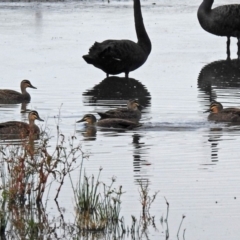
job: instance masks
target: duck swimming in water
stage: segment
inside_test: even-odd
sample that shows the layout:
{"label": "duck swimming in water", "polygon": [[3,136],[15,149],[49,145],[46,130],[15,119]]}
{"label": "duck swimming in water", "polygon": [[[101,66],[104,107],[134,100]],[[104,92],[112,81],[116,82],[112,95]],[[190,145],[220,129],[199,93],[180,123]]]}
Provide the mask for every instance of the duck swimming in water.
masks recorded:
{"label": "duck swimming in water", "polygon": [[100,115],[101,119],[110,118],[115,118],[126,119],[131,121],[138,122],[141,118],[141,112],[139,109],[140,105],[137,99],[130,99],[127,104],[127,108],[119,108],[110,110],[103,113],[99,112],[96,112]]}
{"label": "duck swimming in water", "polygon": [[0,123],[0,138],[8,138],[6,139],[18,138],[20,139],[28,137],[29,135],[33,135],[37,137],[38,139],[40,132],[39,126],[35,125],[35,120],[44,121],[44,120],[40,118],[38,112],[36,111],[30,111],[28,117],[29,123],[22,122],[18,121],[11,121]]}
{"label": "duck swimming in water", "polygon": [[13,90],[7,89],[0,89],[0,102],[7,102],[5,103],[12,102],[18,103],[25,102],[30,102],[31,98],[30,94],[26,91],[26,88],[31,88],[35,89],[37,88],[33,86],[29,80],[22,80],[20,85],[21,91],[21,93]]}
{"label": "duck swimming in water", "polygon": [[211,33],[218,36],[223,36],[227,37],[227,56],[229,60],[230,58],[230,37],[236,37],[238,40],[238,57],[240,60],[240,6],[239,4],[235,4],[223,5],[212,9],[212,7],[214,0],[203,0],[202,4],[199,7],[197,15],[198,17],[199,22],[203,29],[210,33]]}
{"label": "duck swimming in water", "polygon": [[100,43],[96,42],[94,44],[89,50],[88,54],[83,56],[84,60],[88,63],[93,65],[98,68],[102,70],[109,76],[109,74],[114,75],[122,73],[125,73],[125,77],[128,78],[128,73],[135,70],[145,63],[151,51],[151,42],[149,38],[144,25],[141,11],[141,7],[140,0],[134,0],[134,12],[135,26],[138,42],[136,43],[130,40],[106,40]]}
{"label": "duck swimming in water", "polygon": [[141,124],[130,121],[125,119],[111,118],[104,119],[97,121],[96,117],[92,114],[86,114],[81,120],[77,121],[77,123],[82,122],[86,122],[87,124],[87,126],[97,126],[106,128],[110,128],[127,129],[131,129],[142,126],[141,125]]}
{"label": "duck swimming in water", "polygon": [[219,102],[218,102],[215,101],[211,103],[209,110],[205,111],[210,113],[208,117],[208,120],[212,121],[227,122],[239,122],[240,124],[240,109],[238,108],[223,108],[222,104]]}

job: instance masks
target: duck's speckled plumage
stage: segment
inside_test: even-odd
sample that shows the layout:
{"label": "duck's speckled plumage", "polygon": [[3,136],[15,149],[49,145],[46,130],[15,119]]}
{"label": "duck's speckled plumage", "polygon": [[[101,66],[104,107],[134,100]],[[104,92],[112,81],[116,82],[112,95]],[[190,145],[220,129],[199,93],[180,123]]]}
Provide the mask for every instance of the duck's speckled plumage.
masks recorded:
{"label": "duck's speckled plumage", "polygon": [[139,109],[140,105],[137,99],[130,99],[127,104],[127,108],[119,108],[110,110],[103,113],[99,112],[96,112],[100,115],[101,119],[110,118],[115,118],[126,119],[131,121],[138,122],[141,118],[141,112]]}
{"label": "duck's speckled plumage", "polygon": [[31,98],[30,94],[26,91],[26,88],[31,88],[35,89],[37,88],[33,86],[29,80],[22,80],[20,85],[21,91],[21,93],[13,90],[7,89],[0,89],[0,102],[4,102],[9,103],[13,102],[16,103],[26,102],[30,102]]}
{"label": "duck's speckled plumage", "polygon": [[109,74],[116,75],[124,72],[127,79],[129,72],[133,71],[143,65],[151,51],[151,42],[146,32],[142,17],[140,0],[134,0],[134,12],[135,26],[138,42],[136,43],[130,40],[106,40],[100,43],[96,42],[94,44],[89,50],[88,54],[83,56],[84,60],[88,63],[93,65],[98,68],[104,71],[108,76]]}
{"label": "duck's speckled plumage", "polygon": [[[224,36],[228,37],[227,46],[227,52],[229,58],[230,56],[230,37],[235,37],[240,38],[240,5],[238,4],[231,4],[227,5],[219,6],[211,10],[214,0],[203,0],[202,4],[199,6],[198,13],[198,18],[199,22],[203,29],[210,33],[214,34],[218,36]],[[238,57],[240,53],[238,50]]]}
{"label": "duck's speckled plumage", "polygon": [[38,126],[34,124],[35,120],[43,121],[39,116],[38,112],[36,111],[31,111],[28,116],[29,123],[22,122],[18,121],[11,121],[0,123],[0,139],[5,138],[9,139],[14,138],[25,138],[29,136],[30,134],[38,137],[40,133],[40,130]]}
{"label": "duck's speckled plumage", "polygon": [[133,129],[142,125],[125,119],[111,118],[104,119],[97,121],[96,117],[92,114],[86,114],[81,120],[77,121],[77,123],[82,122],[86,122],[88,126],[93,126],[95,125],[101,127],[110,128],[127,129]]}
{"label": "duck's speckled plumage", "polygon": [[207,112],[211,112],[208,117],[208,120],[212,121],[227,122],[239,122],[240,124],[240,109],[238,108],[223,108],[222,104],[218,102],[215,101],[211,103],[209,110],[207,110]]}

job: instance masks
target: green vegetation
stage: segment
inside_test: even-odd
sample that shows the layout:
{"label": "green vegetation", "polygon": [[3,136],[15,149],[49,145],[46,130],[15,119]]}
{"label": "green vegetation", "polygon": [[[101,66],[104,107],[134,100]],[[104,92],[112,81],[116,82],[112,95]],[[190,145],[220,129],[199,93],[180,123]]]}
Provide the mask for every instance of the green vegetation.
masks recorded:
{"label": "green vegetation", "polygon": [[[0,190],[0,239],[7,239],[107,239],[122,239],[126,238],[137,239],[142,239],[143,236],[147,237],[150,226],[157,230],[155,220],[155,216],[150,215],[150,210],[151,206],[156,199],[158,192],[150,196],[149,182],[138,180],[140,199],[142,210],[139,218],[132,215],[132,223],[130,227],[126,226],[124,217],[120,216],[121,204],[121,198],[124,192],[122,186],[115,187],[116,178],[112,177],[111,182],[108,186],[100,180],[102,169],[101,167],[97,176],[92,175],[88,176],[86,169],[83,168],[84,160],[89,157],[82,150],[81,146],[74,135],[68,138],[62,134],[57,125],[57,136],[56,145],[51,154],[49,152],[49,145],[50,137],[45,130],[38,141],[30,138],[19,142],[3,142],[0,146],[0,177],[1,181]],[[70,179],[73,193],[75,206],[73,208],[75,215],[75,221],[67,223],[64,218],[63,206],[59,206],[58,199],[66,179]],[[57,209],[55,214],[60,216],[53,216],[48,213],[47,202],[55,200]],[[72,180],[72,171],[79,171],[79,178],[77,183]],[[54,199],[49,199],[49,194],[53,184],[56,191]]]}

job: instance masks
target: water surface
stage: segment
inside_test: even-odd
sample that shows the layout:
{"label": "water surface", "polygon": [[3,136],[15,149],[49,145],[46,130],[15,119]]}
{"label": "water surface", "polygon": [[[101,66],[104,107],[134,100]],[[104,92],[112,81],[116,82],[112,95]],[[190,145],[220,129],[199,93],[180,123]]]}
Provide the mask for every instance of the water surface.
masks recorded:
{"label": "water surface", "polygon": [[[89,174],[97,174],[99,167],[103,167],[102,180],[108,183],[113,175],[117,177],[117,184],[122,185],[125,192],[122,205],[122,212],[127,222],[131,224],[131,215],[139,216],[141,210],[137,179],[149,180],[151,193],[160,190],[158,196],[151,209],[158,225],[158,231],[151,229],[148,239],[165,239],[165,226],[160,224],[161,217],[166,215],[165,196],[170,204],[170,211],[168,221],[170,239],[177,239],[176,235],[183,213],[186,217],[180,233],[181,237],[185,228],[185,239],[238,239],[238,230],[240,222],[239,191],[240,178],[239,157],[240,126],[209,123],[205,111],[212,100],[218,100],[225,106],[240,106],[239,91],[240,70],[236,59],[237,54],[236,39],[232,40],[231,48],[233,61],[226,63],[226,39],[210,35],[201,28],[195,15],[200,1],[150,1],[142,1],[142,8],[145,25],[152,42],[152,51],[146,63],[136,71],[130,73],[130,80],[126,81],[121,74],[106,80],[105,73],[85,63],[81,56],[87,53],[90,46],[96,41],[100,42],[106,39],[127,39],[136,40],[133,18],[132,1],[92,1],[53,3],[0,3],[1,34],[0,49],[1,76],[0,77],[1,87],[18,90],[22,79],[29,79],[37,89],[29,89],[32,99],[26,108],[37,110],[40,116],[46,122],[37,124],[43,127],[47,126],[52,135],[56,135],[56,117],[60,116],[60,129],[67,137],[75,133],[84,151],[90,155],[89,160],[84,162],[84,166]],[[129,131],[99,131],[86,134],[83,125],[74,123],[87,113],[94,113],[125,105],[128,98],[137,97],[144,107],[142,121],[144,127]],[[27,114],[21,113],[21,104],[0,104],[0,122],[11,120],[26,120]],[[73,199],[69,183],[66,184],[61,195],[61,204],[66,210],[66,219],[72,220],[73,212]],[[214,5],[218,5],[235,2],[223,0]],[[53,149],[56,138],[51,139]]]}

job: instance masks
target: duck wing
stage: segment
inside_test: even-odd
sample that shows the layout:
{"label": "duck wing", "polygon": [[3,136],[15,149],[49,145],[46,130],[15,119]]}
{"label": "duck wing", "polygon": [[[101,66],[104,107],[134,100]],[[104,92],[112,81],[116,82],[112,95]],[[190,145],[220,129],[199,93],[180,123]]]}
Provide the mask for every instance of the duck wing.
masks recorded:
{"label": "duck wing", "polygon": [[138,110],[133,110],[125,108],[117,108],[119,109],[115,109],[107,111],[103,113],[99,112],[97,113],[100,115],[101,119],[111,118],[130,119],[128,120],[133,119],[134,121],[138,121],[141,117],[141,112]]}
{"label": "duck wing", "polygon": [[115,118],[111,119],[109,118],[107,119],[99,120],[97,123],[98,126],[103,127],[115,128],[126,129],[131,129],[142,126],[142,124],[136,123],[128,120]]}
{"label": "duck wing", "polygon": [[0,89],[0,99],[2,98],[6,98],[5,99],[12,97],[10,98],[13,98],[21,96],[21,93],[18,92],[13,90],[6,89],[2,89],[1,91]]}
{"label": "duck wing", "polygon": [[23,136],[25,136],[29,134],[29,124],[23,122],[13,121],[7,121],[9,122],[0,123],[0,134],[17,134]]}

